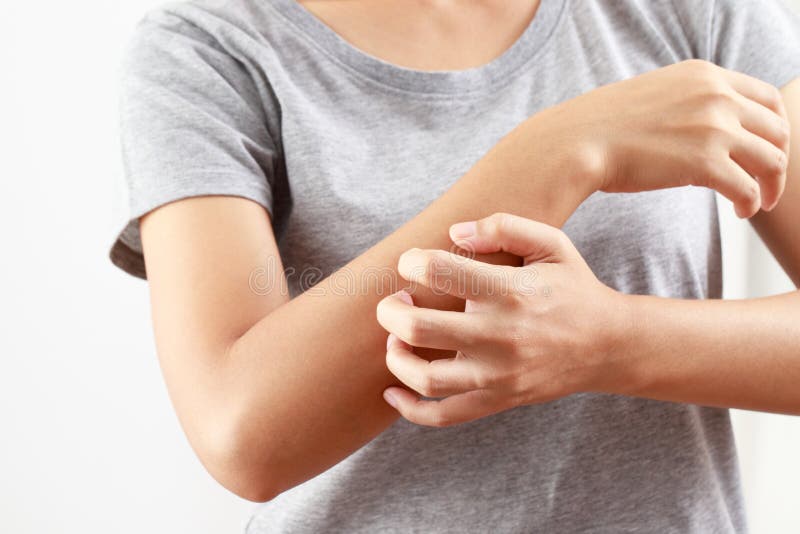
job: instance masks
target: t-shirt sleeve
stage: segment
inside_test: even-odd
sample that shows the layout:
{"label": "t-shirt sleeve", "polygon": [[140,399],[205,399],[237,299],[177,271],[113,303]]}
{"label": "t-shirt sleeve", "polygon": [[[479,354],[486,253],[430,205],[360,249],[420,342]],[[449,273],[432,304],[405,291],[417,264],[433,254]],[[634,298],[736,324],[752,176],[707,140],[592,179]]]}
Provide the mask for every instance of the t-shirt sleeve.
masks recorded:
{"label": "t-shirt sleeve", "polygon": [[781,88],[794,79],[800,77],[800,17],[781,0],[714,0],[710,23],[709,49],[711,61],[725,68],[745,73]]}
{"label": "t-shirt sleeve", "polygon": [[121,66],[120,131],[124,174],[128,203],[124,226],[117,235],[110,250],[110,258],[114,264],[134,276],[146,278],[139,231],[139,217],[160,206],[183,198],[208,195],[227,195],[243,197],[259,203],[272,215],[273,201],[272,187],[278,150],[267,124],[267,108],[257,88],[255,79],[242,62],[222,47],[208,32],[168,11],[153,10],[139,22],[127,46]]}

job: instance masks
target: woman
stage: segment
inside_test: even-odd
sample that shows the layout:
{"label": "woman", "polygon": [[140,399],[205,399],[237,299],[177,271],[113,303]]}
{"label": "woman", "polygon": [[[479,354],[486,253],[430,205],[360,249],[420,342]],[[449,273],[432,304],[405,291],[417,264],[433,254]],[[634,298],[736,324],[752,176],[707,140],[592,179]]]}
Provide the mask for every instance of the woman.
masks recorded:
{"label": "woman", "polygon": [[720,248],[713,188],[732,200],[739,216],[751,219],[793,280],[800,283],[800,246],[795,213],[800,207],[800,159],[790,160],[790,125],[800,126],[800,23],[776,1],[644,2],[600,0],[425,2],[199,0],[155,9],[140,23],[125,59],[122,110],[124,151],[132,217],[111,252],[116,265],[149,281],[159,358],[175,409],[198,457],[220,483],[244,498],[264,502],[248,525],[248,532],[406,531],[591,532],[742,532],[746,529],[728,406],[800,414],[799,293],[742,302],[721,302]]}

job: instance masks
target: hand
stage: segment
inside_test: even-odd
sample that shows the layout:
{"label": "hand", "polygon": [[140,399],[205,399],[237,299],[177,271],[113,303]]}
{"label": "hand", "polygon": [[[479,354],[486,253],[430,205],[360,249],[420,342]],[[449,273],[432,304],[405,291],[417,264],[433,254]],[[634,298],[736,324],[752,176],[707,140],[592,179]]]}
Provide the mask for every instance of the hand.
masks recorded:
{"label": "hand", "polygon": [[[388,369],[408,388],[388,387],[383,395],[406,419],[422,425],[444,426],[465,422],[517,406],[552,400],[575,392],[611,388],[609,381],[625,380],[623,369],[612,369],[612,352],[625,323],[621,295],[598,281],[565,234],[556,228],[538,222],[506,214],[496,214],[480,221],[453,225],[450,238],[462,248],[483,254],[504,251],[525,258],[523,267],[494,266],[440,250],[412,249],[401,256],[398,268],[401,275],[409,281],[468,300],[464,313],[414,307],[411,296],[404,291],[381,300],[376,311],[380,324],[390,332],[386,358]],[[414,346],[458,351],[455,357],[429,361],[414,354]],[[420,399],[418,395],[445,398],[437,400]]]}
{"label": "hand", "polygon": [[599,190],[610,192],[633,192],[689,185],[709,187],[716,190],[733,202],[738,217],[751,217],[761,208],[771,210],[779,200],[785,185],[789,146],[789,124],[779,89],[759,80],[697,59],[679,63],[597,89],[545,111],[541,115],[552,117],[546,133],[563,143],[583,145]]}

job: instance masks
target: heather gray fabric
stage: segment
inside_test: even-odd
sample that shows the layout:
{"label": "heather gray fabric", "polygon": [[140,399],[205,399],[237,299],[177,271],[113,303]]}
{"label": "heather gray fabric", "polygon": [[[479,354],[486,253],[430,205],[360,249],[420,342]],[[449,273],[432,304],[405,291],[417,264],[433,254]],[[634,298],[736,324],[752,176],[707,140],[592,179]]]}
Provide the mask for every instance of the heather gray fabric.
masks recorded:
{"label": "heather gray fabric", "polygon": [[[506,53],[483,67],[457,72],[423,72],[400,68],[356,50],[292,0],[193,1],[155,8],[138,26],[124,60],[122,131],[131,220],[112,247],[112,261],[132,274],[144,276],[136,218],[162,204],[192,195],[225,194],[246,197],[263,205],[272,215],[293,295],[334,271],[415,215],[471,167],[500,137],[536,111],[593,88],[687,58],[705,58],[781,86],[800,74],[800,22],[776,1],[734,0],[544,0],[534,21]],[[598,394],[581,394],[542,405],[525,407],[446,430],[425,428],[400,420],[372,442],[326,472],[259,507],[246,530],[252,534],[270,532],[674,532],[687,533],[742,532],[746,530],[735,449],[727,410]],[[623,292],[692,298],[721,296],[720,249],[714,195],[701,188],[685,188],[641,194],[594,194],[564,227],[600,279]]]}

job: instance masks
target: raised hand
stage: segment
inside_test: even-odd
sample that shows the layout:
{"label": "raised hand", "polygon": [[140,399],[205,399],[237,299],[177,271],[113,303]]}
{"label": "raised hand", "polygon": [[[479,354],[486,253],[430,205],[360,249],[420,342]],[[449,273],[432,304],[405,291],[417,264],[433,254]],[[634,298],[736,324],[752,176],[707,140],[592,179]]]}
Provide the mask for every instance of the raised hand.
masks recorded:
{"label": "raised hand", "polygon": [[713,188],[733,202],[738,216],[750,217],[760,209],[771,210],[782,195],[786,178],[790,133],[781,93],[771,85],[741,73],[730,71],[704,61],[692,60],[679,63],[597,89],[535,115],[532,122],[563,143],[585,147],[584,155],[597,189],[609,192],[633,192],[688,185]]}

